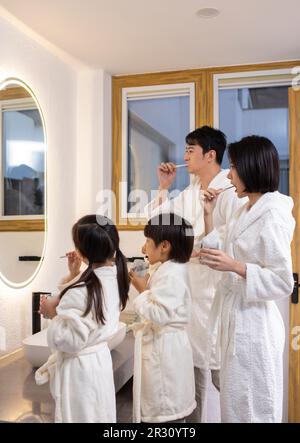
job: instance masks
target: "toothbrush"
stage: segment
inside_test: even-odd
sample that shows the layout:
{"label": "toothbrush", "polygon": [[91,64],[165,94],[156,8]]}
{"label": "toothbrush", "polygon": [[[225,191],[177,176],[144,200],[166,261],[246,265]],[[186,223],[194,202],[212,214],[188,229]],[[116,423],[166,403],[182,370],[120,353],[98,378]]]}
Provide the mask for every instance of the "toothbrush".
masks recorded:
{"label": "toothbrush", "polygon": [[188,165],[184,164],[178,164],[180,165],[176,165],[175,168],[177,169],[178,168],[185,167]]}
{"label": "toothbrush", "polygon": [[234,187],[234,185],[230,185],[232,186],[227,187],[220,192],[223,192]]}

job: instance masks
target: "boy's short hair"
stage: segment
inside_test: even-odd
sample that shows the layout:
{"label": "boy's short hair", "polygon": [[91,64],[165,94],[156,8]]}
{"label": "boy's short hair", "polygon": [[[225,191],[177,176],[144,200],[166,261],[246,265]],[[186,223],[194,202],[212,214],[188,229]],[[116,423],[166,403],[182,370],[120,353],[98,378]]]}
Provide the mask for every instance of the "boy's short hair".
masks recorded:
{"label": "boy's short hair", "polygon": [[226,147],[227,143],[225,134],[221,131],[217,129],[207,126],[203,126],[191,132],[187,135],[185,140],[188,145],[198,145],[202,147],[204,154],[213,149],[216,153],[216,159],[217,163],[221,165]]}
{"label": "boy's short hair", "polygon": [[278,190],[279,182],[279,158],[278,153],[274,145],[268,138],[255,135],[243,137],[240,141],[230,144],[228,150],[228,155],[231,162],[236,169],[239,177],[245,185],[245,191],[251,193],[260,193],[273,192]]}
{"label": "boy's short hair", "polygon": [[184,263],[188,262],[193,251],[194,239],[194,234],[192,225],[183,218],[173,213],[160,213],[150,219],[144,229],[144,234],[147,238],[151,238],[157,246],[164,241],[168,241],[171,245],[170,259],[174,260],[175,262]]}

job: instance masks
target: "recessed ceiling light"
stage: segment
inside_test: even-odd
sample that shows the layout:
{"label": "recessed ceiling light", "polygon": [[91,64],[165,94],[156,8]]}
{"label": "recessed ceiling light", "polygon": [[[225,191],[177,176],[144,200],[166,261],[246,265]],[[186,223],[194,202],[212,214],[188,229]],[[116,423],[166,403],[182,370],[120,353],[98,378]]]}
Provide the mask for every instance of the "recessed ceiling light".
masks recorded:
{"label": "recessed ceiling light", "polygon": [[214,8],[201,8],[203,9],[198,10],[196,14],[198,17],[203,18],[207,18],[207,19],[216,17],[217,16],[221,13],[220,12],[218,9]]}

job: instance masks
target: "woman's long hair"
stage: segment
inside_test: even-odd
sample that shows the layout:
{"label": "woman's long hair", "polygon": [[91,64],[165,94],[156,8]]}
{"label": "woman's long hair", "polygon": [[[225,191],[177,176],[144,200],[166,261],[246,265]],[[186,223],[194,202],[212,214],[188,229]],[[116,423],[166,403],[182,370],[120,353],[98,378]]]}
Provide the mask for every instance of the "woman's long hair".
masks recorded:
{"label": "woman's long hair", "polygon": [[83,257],[87,258],[89,262],[89,266],[83,273],[78,281],[64,289],[60,294],[60,298],[71,288],[86,286],[88,294],[87,301],[87,306],[83,316],[86,316],[94,307],[96,322],[105,324],[103,292],[103,289],[100,281],[94,272],[92,267],[94,263],[103,264],[108,260],[112,260],[114,255],[117,269],[117,277],[120,300],[120,307],[122,311],[125,307],[128,299],[129,283],[129,279],[126,260],[119,248],[119,236],[116,227],[109,218],[103,216],[89,215],[79,219],[72,229],[72,234],[75,247]]}

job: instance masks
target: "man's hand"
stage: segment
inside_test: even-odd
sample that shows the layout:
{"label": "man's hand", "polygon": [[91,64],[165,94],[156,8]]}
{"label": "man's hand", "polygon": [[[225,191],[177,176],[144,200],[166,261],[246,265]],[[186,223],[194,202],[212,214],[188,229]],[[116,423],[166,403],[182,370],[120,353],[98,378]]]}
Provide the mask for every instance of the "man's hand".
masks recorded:
{"label": "man's hand", "polygon": [[159,186],[160,190],[167,190],[171,185],[174,180],[176,175],[176,170],[175,165],[176,164],[168,162],[170,163],[162,163],[158,166],[157,171],[158,178],[159,180]]}

